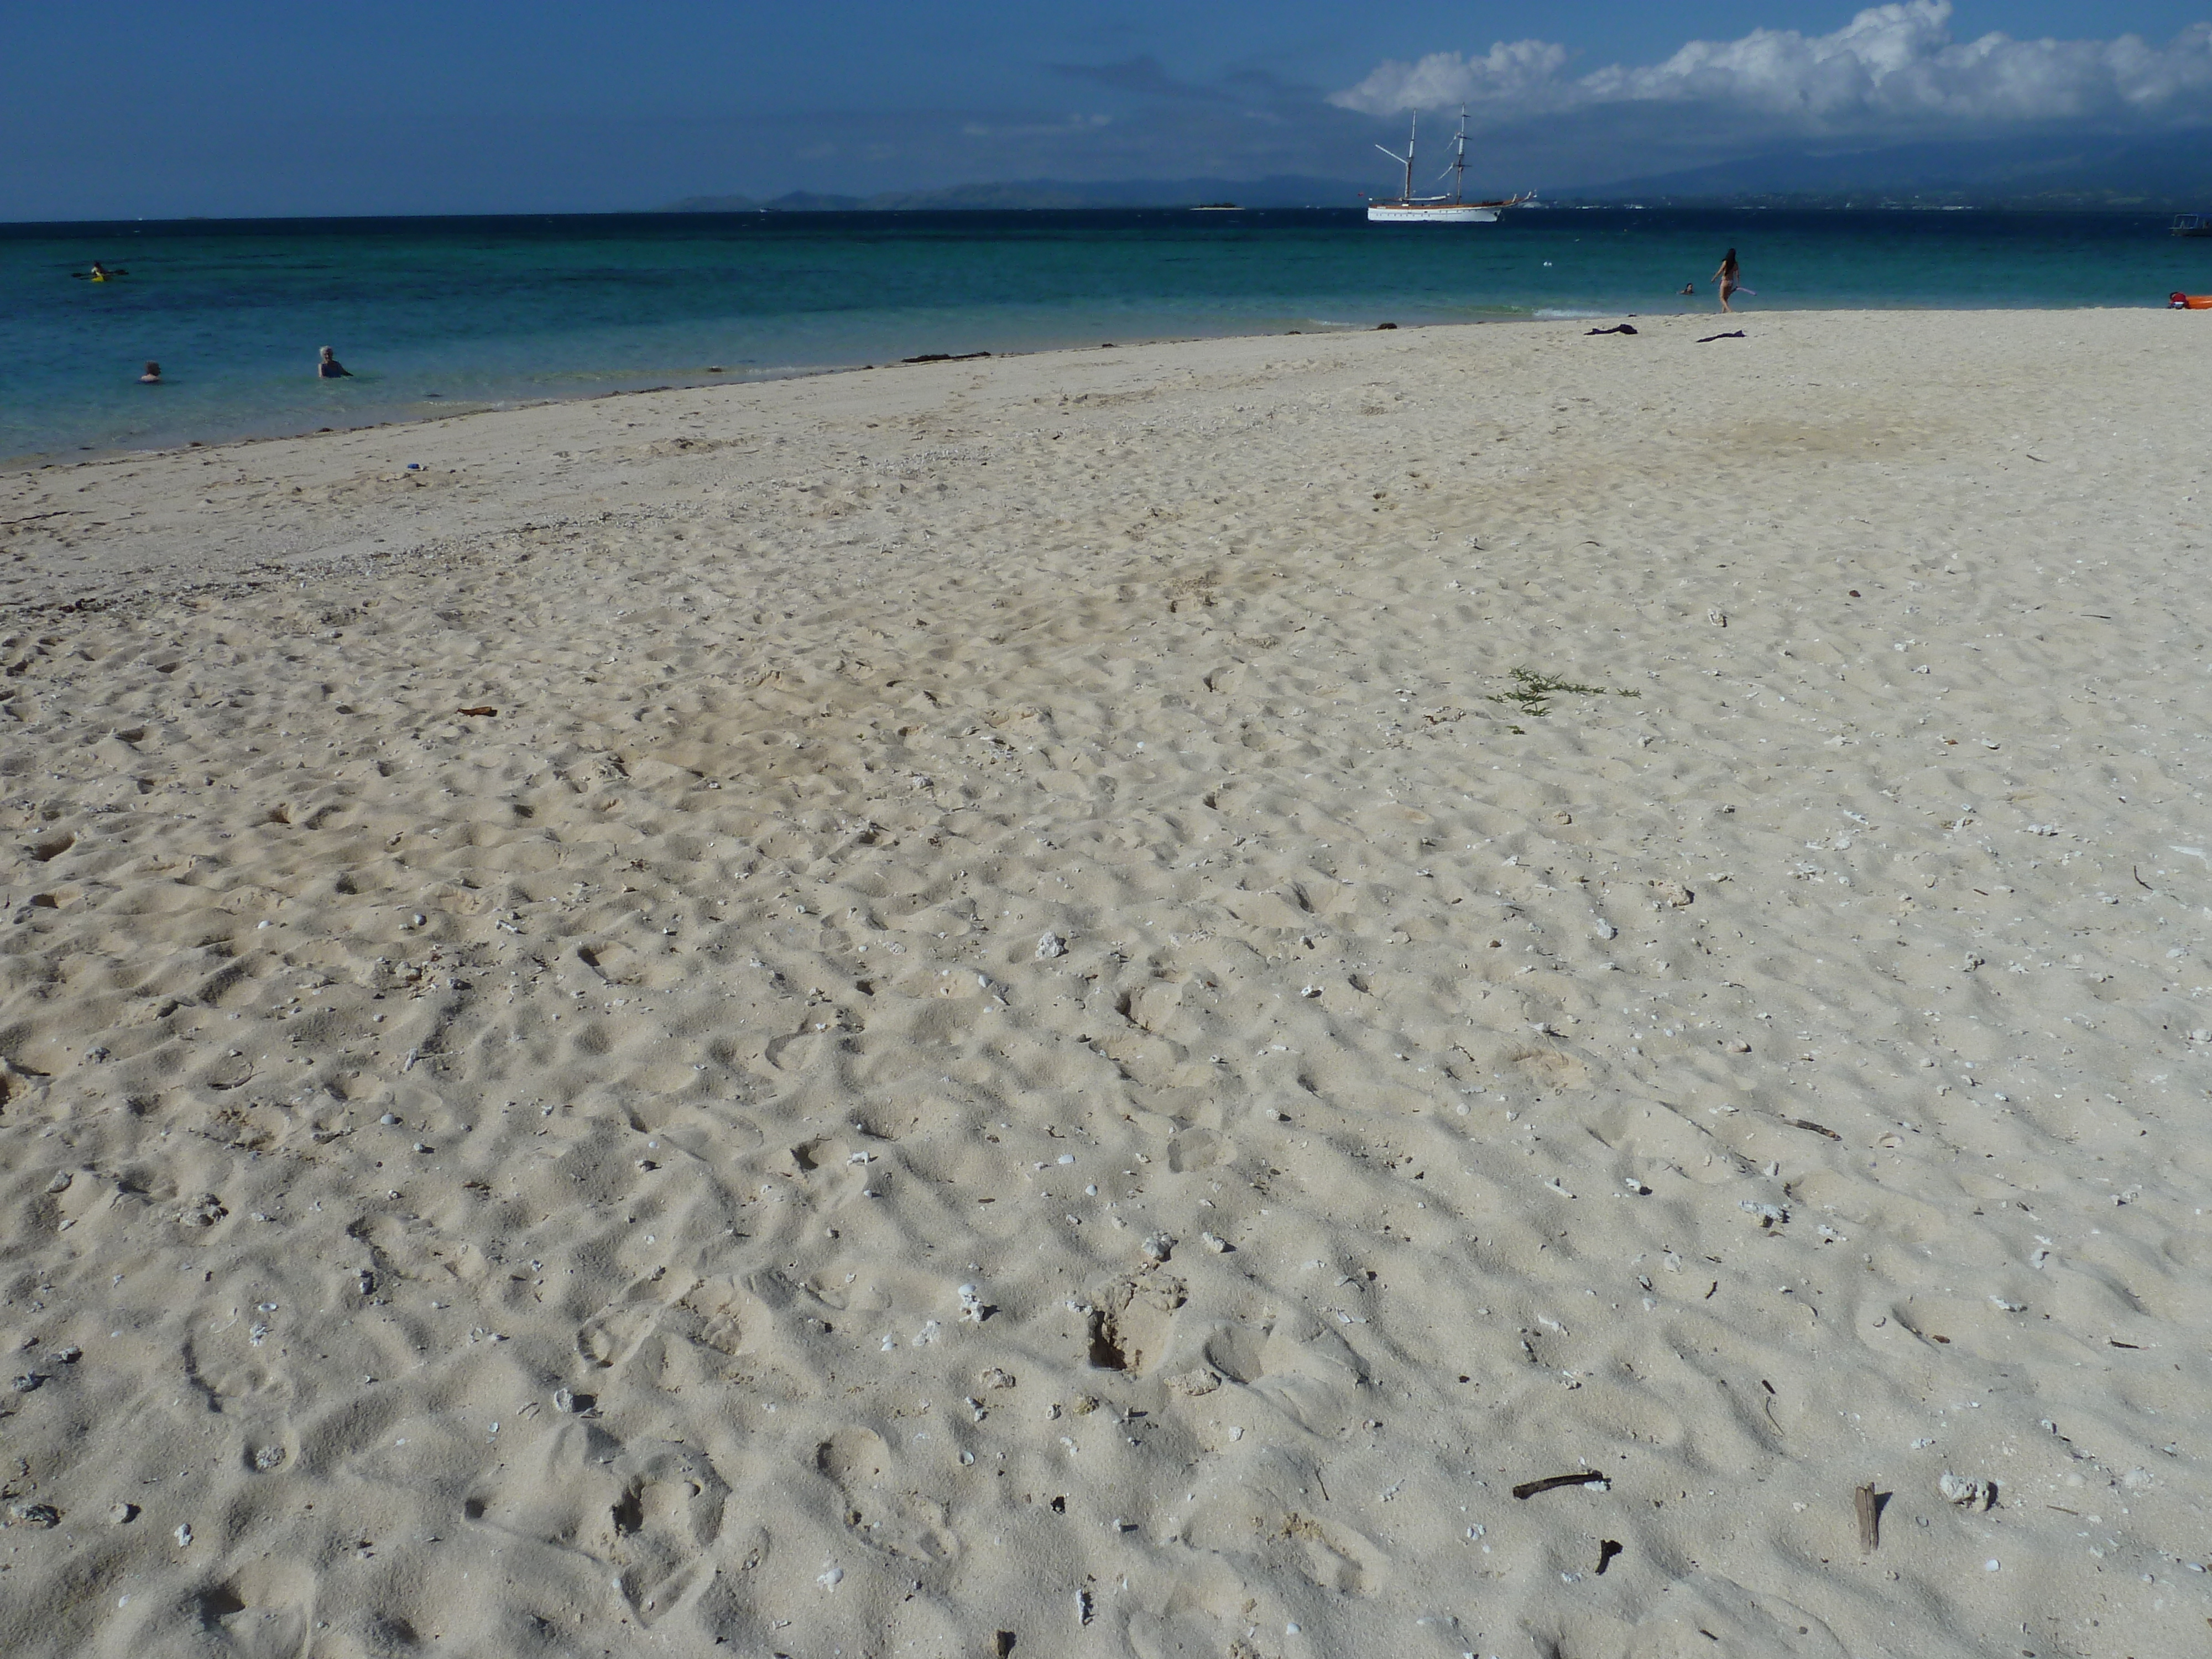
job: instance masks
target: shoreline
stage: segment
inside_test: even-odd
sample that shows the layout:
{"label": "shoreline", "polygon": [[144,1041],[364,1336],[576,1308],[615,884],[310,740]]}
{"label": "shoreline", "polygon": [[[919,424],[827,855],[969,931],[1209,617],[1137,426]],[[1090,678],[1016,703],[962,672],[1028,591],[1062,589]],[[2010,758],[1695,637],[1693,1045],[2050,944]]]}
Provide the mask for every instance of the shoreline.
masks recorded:
{"label": "shoreline", "polygon": [[[452,412],[436,411],[327,429],[273,429],[181,445],[158,445],[149,449],[82,449],[69,456],[35,451],[0,458],[0,475],[184,453],[184,449],[206,449],[377,429],[380,427],[406,427],[567,403],[593,403],[600,398],[633,398],[659,392],[705,392],[720,385],[763,385],[898,368],[927,368],[906,357],[883,362],[838,362],[821,368],[793,368],[723,378],[677,378],[664,384],[538,398],[515,398]],[[1764,312],[1735,312],[1740,319],[1765,316],[1979,316],[1983,314],[2069,314],[2072,312],[2128,312],[2166,308],[2146,300],[2142,305],[2070,305],[2067,307],[2039,307],[2035,305],[1992,305],[1989,307],[1942,307],[1938,305],[1860,305],[1856,307],[1769,307]],[[1572,315],[1480,316],[1467,320],[1389,324],[1404,330],[1439,330],[1539,323],[1602,323],[1662,319],[1678,321],[1705,315],[1705,312],[1638,312],[1576,309]],[[1306,330],[1230,331],[1221,334],[1174,334],[1114,342],[1115,350],[1196,344],[1204,341],[1263,341],[1267,338],[1304,338],[1376,331],[1379,323],[1340,323]],[[1098,349],[1082,345],[1042,345],[1016,349],[987,349],[983,358],[1029,358]],[[948,361],[967,361],[974,354],[953,354]]]}
{"label": "shoreline", "polygon": [[[0,475],[124,459],[181,454],[192,448],[211,449],[414,426],[549,406],[585,404],[611,398],[772,384],[909,367],[932,367],[937,362],[1021,359],[1102,349],[1144,349],[1219,340],[1278,337],[1275,333],[1175,335],[1112,343],[1102,348],[1065,345],[946,355],[927,361],[910,359],[796,368],[577,394],[574,396],[526,398],[346,427],[250,433],[217,440],[135,449],[93,450],[66,459],[46,459],[46,452],[33,451],[18,457],[0,457]],[[1533,318],[1479,319],[1466,324],[1415,324],[1406,328],[1477,326],[1488,322],[1577,320]],[[1371,331],[1375,325],[1343,325],[1315,328],[1313,337]],[[1298,337],[1309,331],[1293,330],[1281,337]]]}
{"label": "shoreline", "polygon": [[[194,566],[209,553],[207,514],[155,482],[167,477],[186,490],[185,469],[219,465],[265,481],[257,507],[284,507],[266,492],[300,471],[362,503],[368,516],[335,520],[349,533],[331,534],[313,499],[293,504],[300,511],[247,514],[237,544],[210,562],[227,580],[255,567],[380,557],[457,536],[494,534],[513,517],[500,504],[512,492],[562,500],[578,512],[646,508],[682,474],[686,434],[701,421],[728,416],[748,435],[713,446],[752,445],[751,460],[782,444],[766,423],[817,402],[838,411],[855,447],[869,429],[866,412],[878,398],[896,410],[926,410],[950,387],[933,376],[894,377],[890,369],[938,369],[988,385],[1090,386],[1105,368],[1117,399],[1179,370],[1178,353],[1294,356],[1320,351],[1340,365],[1364,349],[1388,352],[1389,342],[1471,345],[1492,331],[1480,323],[1355,328],[1291,335],[1238,335],[1054,350],[601,394],[337,429],[56,462],[0,472],[0,548],[51,523],[26,511],[42,507],[93,523],[91,513],[52,494],[61,480],[94,474],[129,486],[118,537],[76,538],[70,547],[101,550],[81,567],[94,586],[63,586],[42,597],[32,570],[0,565],[0,611],[111,604],[167,587],[172,561]],[[1876,331],[1911,325],[1959,327],[2129,319],[2134,308],[2053,311],[1767,313],[1766,327],[1786,339],[1826,319],[1857,319]],[[1641,346],[1700,335],[1717,316],[1639,317]],[[1589,339],[1581,319],[1502,331],[1553,347]],[[582,433],[593,446],[565,467],[549,465],[547,454]],[[654,456],[625,458],[631,431],[656,433]],[[629,459],[670,463],[632,479]],[[229,501],[208,503],[227,524]],[[125,569],[119,594],[108,586]]]}
{"label": "shoreline", "polygon": [[[67,455],[36,450],[0,458],[0,475],[181,453],[191,448],[210,449],[420,425],[521,410],[672,392],[689,392],[807,380],[927,364],[900,360],[789,368],[717,378],[683,379],[659,385],[575,394],[513,399],[479,406],[330,428],[256,431],[216,440],[135,448],[84,449]],[[2069,313],[2164,309],[2148,301],[2141,305],[2066,307],[2002,307],[1979,308],[1926,307],[1781,308],[1734,313],[1738,318],[1824,315],[1962,315]],[[1652,319],[1685,320],[1708,314],[1701,312],[1590,311],[1565,315],[1502,316],[1388,325],[1406,331],[1531,324],[1556,325]],[[1311,330],[1171,335],[1114,342],[1113,349],[1140,349],[1223,340],[1316,337],[1376,331],[1380,324],[1322,325]],[[980,353],[985,358],[1012,360],[1079,352],[1099,348],[1064,344]],[[968,361],[973,354],[957,354],[947,361]]]}
{"label": "shoreline", "polygon": [[1700,344],[1714,319],[1233,337],[658,392],[0,476],[0,1344],[16,1357],[3,1650],[164,1652],[221,1629],[333,1650],[609,1649],[967,1655],[993,1631],[1044,1654],[1752,1651],[1968,1659],[2001,1627],[2037,1651],[2189,1651],[2212,1613],[2197,1498],[2212,1438],[2203,1189],[2212,1175],[2212,866],[2191,826],[2208,808],[2203,386],[2168,318],[2113,311],[1747,314],[1747,338]]}

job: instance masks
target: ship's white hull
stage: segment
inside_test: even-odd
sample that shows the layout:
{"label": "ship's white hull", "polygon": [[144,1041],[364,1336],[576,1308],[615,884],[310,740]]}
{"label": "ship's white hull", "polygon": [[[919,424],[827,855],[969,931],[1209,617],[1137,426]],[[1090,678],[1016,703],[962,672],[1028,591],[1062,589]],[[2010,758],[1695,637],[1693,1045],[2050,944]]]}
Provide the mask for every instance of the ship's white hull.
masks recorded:
{"label": "ship's white hull", "polygon": [[1444,224],[1485,224],[1496,222],[1499,217],[1499,206],[1461,204],[1370,204],[1366,212],[1370,222]]}

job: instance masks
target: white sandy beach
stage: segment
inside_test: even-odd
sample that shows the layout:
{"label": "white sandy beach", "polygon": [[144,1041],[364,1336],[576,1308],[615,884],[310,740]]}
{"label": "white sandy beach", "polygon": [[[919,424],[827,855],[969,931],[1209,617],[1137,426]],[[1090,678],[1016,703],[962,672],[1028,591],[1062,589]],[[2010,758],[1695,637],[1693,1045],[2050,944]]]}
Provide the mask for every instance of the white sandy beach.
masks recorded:
{"label": "white sandy beach", "polygon": [[2212,1649],[2212,1030],[2208,320],[2160,312],[1799,314],[1638,321],[1633,339],[1551,324],[1210,342],[950,363],[579,404],[0,475],[0,1653],[33,1655],[1199,1656],[2187,1656]]}

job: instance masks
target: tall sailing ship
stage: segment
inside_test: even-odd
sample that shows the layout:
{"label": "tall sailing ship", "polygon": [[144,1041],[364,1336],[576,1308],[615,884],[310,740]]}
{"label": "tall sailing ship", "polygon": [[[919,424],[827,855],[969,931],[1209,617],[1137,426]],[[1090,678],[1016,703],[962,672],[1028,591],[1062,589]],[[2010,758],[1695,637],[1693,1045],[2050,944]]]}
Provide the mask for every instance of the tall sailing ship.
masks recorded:
{"label": "tall sailing ship", "polygon": [[1370,222],[1449,224],[1495,223],[1504,210],[1534,200],[1534,191],[1505,199],[1471,202],[1463,199],[1467,133],[1467,110],[1462,105],[1451,169],[1454,187],[1449,196],[1417,198],[1413,194],[1419,112],[1414,112],[1407,153],[1401,156],[1379,144],[1376,148],[1405,167],[1402,194],[1396,199],[1370,202],[1366,213]]}

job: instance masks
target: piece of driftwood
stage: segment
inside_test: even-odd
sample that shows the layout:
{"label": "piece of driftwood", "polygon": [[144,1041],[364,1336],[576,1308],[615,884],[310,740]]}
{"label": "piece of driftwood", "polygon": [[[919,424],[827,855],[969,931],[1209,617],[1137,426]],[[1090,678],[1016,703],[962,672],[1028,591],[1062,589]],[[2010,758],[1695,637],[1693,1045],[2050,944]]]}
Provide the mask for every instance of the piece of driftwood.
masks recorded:
{"label": "piece of driftwood", "polygon": [[1854,1505],[1863,1552],[1871,1553],[1879,1548],[1880,1505],[1873,1484],[1862,1484],[1854,1492]]}

